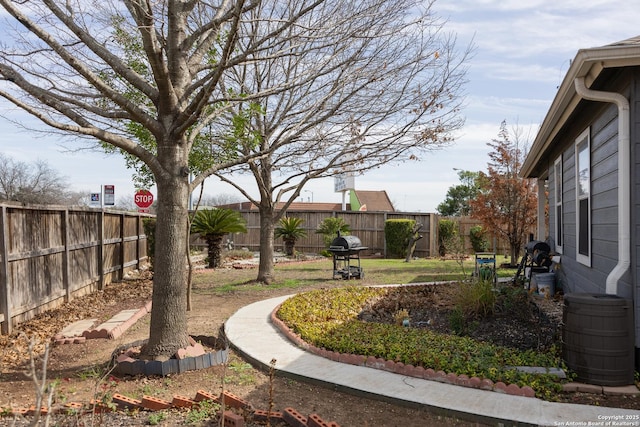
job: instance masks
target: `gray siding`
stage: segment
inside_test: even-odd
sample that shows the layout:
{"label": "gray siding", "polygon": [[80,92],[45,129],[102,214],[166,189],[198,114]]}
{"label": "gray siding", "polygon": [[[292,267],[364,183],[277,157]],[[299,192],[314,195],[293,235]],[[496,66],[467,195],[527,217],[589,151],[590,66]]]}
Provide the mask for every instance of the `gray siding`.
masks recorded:
{"label": "gray siding", "polygon": [[[595,80],[589,82],[590,88],[601,91],[621,94],[629,100],[630,112],[630,158],[618,158],[619,130],[618,106],[606,102],[582,100],[573,104],[575,92],[566,85],[558,94],[544,122],[535,144],[535,149],[528,160],[534,159],[535,164],[528,165],[527,176],[548,179],[549,199],[549,242],[557,242],[556,227],[557,221],[562,221],[562,253],[557,272],[560,287],[566,292],[606,293],[606,279],[618,263],[618,223],[619,205],[618,194],[619,162],[631,166],[630,236],[623,236],[630,239],[631,265],[617,283],[617,295],[633,300],[635,325],[636,368],[640,371],[640,66],[626,65],[613,65],[599,69],[589,59],[577,65],[586,65],[597,71]],[[585,129],[589,129],[590,139],[591,171],[590,212],[591,220],[590,241],[591,249],[589,266],[577,263],[576,220],[576,177],[575,140]],[[554,161],[562,154],[563,186],[563,209],[562,218],[556,218]],[[578,77],[581,72],[577,68],[567,78]],[[612,44],[611,51],[607,50],[607,55],[615,51]],[[563,83],[571,84],[570,79]]]}
{"label": "gray siding", "polygon": [[[618,211],[617,188],[618,170],[617,147],[617,107],[610,103],[602,106],[591,106],[597,113],[592,121],[583,121],[565,133],[561,144],[564,148],[563,153],[563,255],[558,275],[560,283],[565,292],[604,293],[607,277],[616,264],[618,259],[617,242],[617,219]],[[576,218],[575,139],[586,127],[590,127],[591,181],[591,267],[586,266],[577,262]],[[626,297],[632,297],[630,274],[619,286],[619,294]],[[553,163],[549,167],[549,176],[553,177]],[[555,226],[550,231],[554,240]],[[554,224],[555,219],[549,223]]]}
{"label": "gray siding", "polygon": [[[630,90],[630,108],[631,118],[630,123],[631,131],[630,135],[631,151],[632,198],[631,215],[631,249],[632,279],[635,289],[634,313],[635,317],[635,347],[640,349],[640,248],[640,138],[640,77],[636,72]],[[640,363],[640,357],[637,356],[636,369]]]}
{"label": "gray siding", "polygon": [[[576,113],[558,138],[554,157],[548,159],[549,189],[553,189],[555,176],[553,162],[561,153],[563,158],[563,252],[557,273],[559,285],[566,293],[572,292],[605,293],[606,279],[617,263],[618,257],[618,189],[618,111],[614,104],[591,102],[584,104]],[[635,331],[635,346],[640,349],[640,117],[640,73],[628,73],[626,83],[615,82],[616,88],[607,87],[600,90],[620,91],[630,98],[631,116],[631,160],[632,165],[631,244],[631,267],[618,284],[618,296],[634,299]],[[586,127],[590,127],[591,179],[591,268],[576,262],[576,214],[575,139]],[[549,192],[550,215],[549,222],[550,241],[555,242],[555,203],[553,191]]]}

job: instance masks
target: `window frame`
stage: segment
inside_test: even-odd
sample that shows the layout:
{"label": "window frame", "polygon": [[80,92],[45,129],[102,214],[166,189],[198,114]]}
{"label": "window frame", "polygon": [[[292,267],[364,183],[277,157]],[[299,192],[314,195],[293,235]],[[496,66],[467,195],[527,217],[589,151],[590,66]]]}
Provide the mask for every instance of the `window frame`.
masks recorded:
{"label": "window frame", "polygon": [[555,237],[555,251],[561,255],[563,252],[564,239],[563,208],[563,169],[562,154],[554,162],[554,199],[555,231],[554,229]]}
{"label": "window frame", "polygon": [[[592,229],[591,216],[591,153],[590,128],[586,128],[575,140],[575,163],[576,207],[576,261],[591,268],[592,243],[591,234]],[[580,184],[586,180],[586,188]],[[581,180],[581,174],[587,175]],[[584,247],[586,243],[586,253],[584,253]],[[583,158],[581,163],[581,153]]]}

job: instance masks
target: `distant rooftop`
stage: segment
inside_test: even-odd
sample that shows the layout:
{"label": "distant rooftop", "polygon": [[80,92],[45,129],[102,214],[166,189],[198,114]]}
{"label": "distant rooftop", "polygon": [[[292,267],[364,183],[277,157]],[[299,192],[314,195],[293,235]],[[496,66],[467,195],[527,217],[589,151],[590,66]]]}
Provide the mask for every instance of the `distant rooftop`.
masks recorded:
{"label": "distant rooftop", "polygon": [[[353,190],[356,198],[359,204],[358,210],[389,212],[394,212],[395,210],[386,192],[386,191]],[[352,202],[353,204],[353,197]]]}
{"label": "distant rooftop", "polygon": [[[351,190],[353,194],[351,196],[351,203],[346,204],[345,211],[353,211],[396,212],[385,190],[383,191]],[[287,211],[321,211],[338,212],[343,211],[342,204],[332,202],[328,203],[316,202],[292,202]],[[233,203],[218,206],[218,207],[239,210],[249,210],[254,211],[259,209],[249,201]],[[284,206],[285,202],[280,202],[276,204],[276,210],[281,210]]]}
{"label": "distant rooftop", "polygon": [[[329,211],[331,212],[342,211],[342,203],[331,203],[309,202],[293,202],[288,209],[290,211]],[[249,201],[229,204],[219,206],[217,207],[239,210],[258,210],[258,208]],[[279,210],[283,208],[284,204],[283,202],[276,203],[276,209]],[[347,204],[346,209],[348,212],[350,209],[350,204]]]}

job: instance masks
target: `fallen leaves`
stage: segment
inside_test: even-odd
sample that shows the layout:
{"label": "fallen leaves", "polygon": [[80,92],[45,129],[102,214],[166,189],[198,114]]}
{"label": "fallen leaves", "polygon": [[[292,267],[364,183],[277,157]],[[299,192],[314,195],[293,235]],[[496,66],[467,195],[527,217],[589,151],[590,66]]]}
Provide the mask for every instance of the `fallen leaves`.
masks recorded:
{"label": "fallen leaves", "polygon": [[30,340],[34,340],[34,355],[43,355],[46,346],[56,334],[60,332],[64,327],[76,321],[88,318],[98,318],[100,322],[106,321],[116,313],[124,309],[138,308],[150,299],[152,288],[151,272],[144,272],[135,278],[109,284],[104,289],[72,300],[54,309],[38,314],[33,318],[18,325],[10,335],[0,335],[0,370],[4,372],[21,368],[29,361],[29,354],[28,348]]}

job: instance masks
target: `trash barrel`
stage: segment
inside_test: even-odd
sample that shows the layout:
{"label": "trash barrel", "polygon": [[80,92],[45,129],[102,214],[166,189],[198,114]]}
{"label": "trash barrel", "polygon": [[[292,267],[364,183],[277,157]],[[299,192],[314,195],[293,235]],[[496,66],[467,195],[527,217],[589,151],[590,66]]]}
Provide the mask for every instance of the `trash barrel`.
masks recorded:
{"label": "trash barrel", "polygon": [[534,276],[535,284],[537,288],[538,294],[547,298],[553,298],[555,294],[555,273],[551,272],[545,273],[535,273]]}
{"label": "trash barrel", "polygon": [[563,358],[568,368],[575,372],[579,381],[591,384],[607,386],[620,386],[634,384],[634,349],[633,306],[631,300],[614,295],[583,293],[568,293],[564,297],[562,339],[563,337]]}

